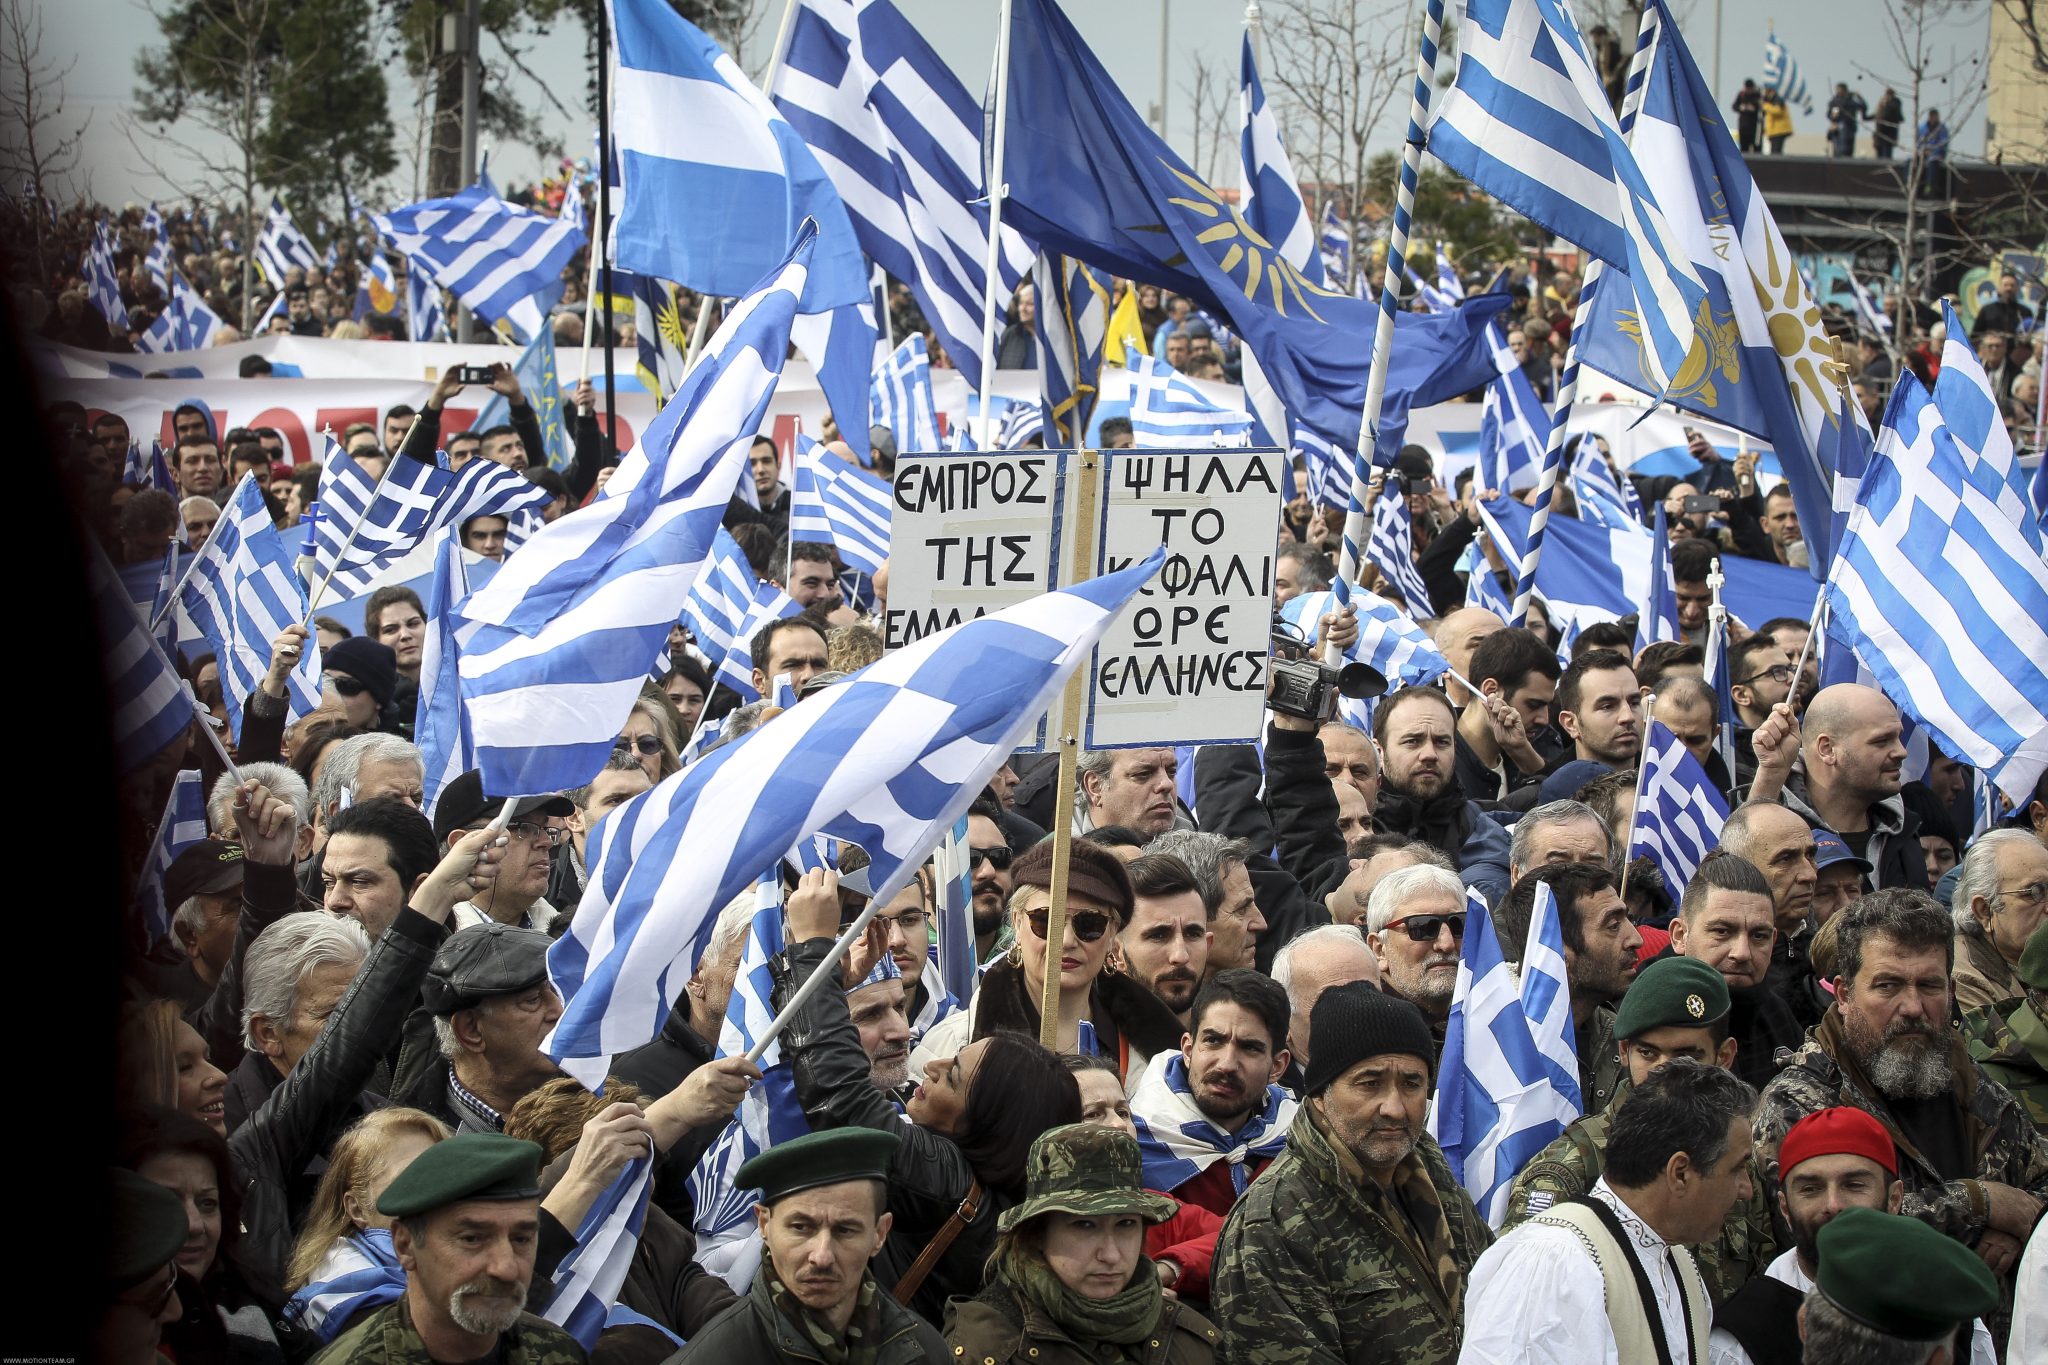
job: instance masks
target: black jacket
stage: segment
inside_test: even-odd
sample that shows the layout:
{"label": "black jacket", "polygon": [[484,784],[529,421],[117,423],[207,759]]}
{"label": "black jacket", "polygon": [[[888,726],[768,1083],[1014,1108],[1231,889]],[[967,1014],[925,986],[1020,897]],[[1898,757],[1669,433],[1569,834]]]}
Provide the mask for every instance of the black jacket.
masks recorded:
{"label": "black jacket", "polygon": [[327,1152],[358,1111],[359,1096],[397,1037],[447,929],[408,908],[402,910],[372,949],[310,1050],[229,1140],[238,1178],[245,1182],[242,1210],[244,1234],[238,1250],[241,1269],[253,1293],[275,1313],[285,1301],[282,1277],[305,1210],[290,1193],[310,1162]]}
{"label": "black jacket", "polygon": [[[771,1362],[818,1362],[823,1359],[815,1345],[803,1337],[773,1303],[764,1267],[757,1275],[746,1297],[737,1300],[669,1359],[669,1365],[699,1362],[709,1365],[767,1365]],[[882,1268],[887,1246],[871,1267],[880,1285],[881,1325],[875,1358],[876,1365],[904,1365],[955,1360],[934,1326],[898,1304],[887,1293],[889,1277]]]}
{"label": "black jacket", "polygon": [[242,1020],[243,991],[242,970],[247,951],[257,935],[284,916],[305,907],[301,905],[293,869],[244,861],[242,906],[232,953],[210,995],[201,1006],[186,1012],[186,1019],[206,1040],[210,1061],[225,1072],[234,1072],[244,1055]]}
{"label": "black jacket", "polygon": [[792,497],[791,490],[786,486],[781,486],[775,499],[765,506],[757,508],[739,496],[732,497],[721,522],[729,531],[746,524],[758,524],[764,526],[778,539],[787,535]]}
{"label": "black jacket", "polygon": [[[442,447],[443,410],[430,403],[421,410],[420,419],[412,428],[398,453],[427,464],[435,463],[435,452]],[[545,466],[545,443],[541,433],[536,413],[531,404],[523,399],[509,407],[508,419],[526,451],[529,466]]]}
{"label": "black jacket", "polygon": [[620,458],[612,439],[597,420],[594,412],[586,413],[577,408],[573,421],[572,432],[574,456],[570,466],[562,472],[570,497],[572,507],[581,505],[594,486],[598,474],[602,469],[618,465]]}
{"label": "black jacket", "polygon": [[1431,596],[1431,609],[1440,616],[1465,605],[1466,585],[1458,566],[1466,549],[1472,542],[1479,528],[1470,520],[1461,514],[1439,530],[1417,558],[1416,568]]}
{"label": "black jacket", "polygon": [[[895,1133],[902,1141],[889,1173],[888,1210],[895,1216],[891,1232],[872,1264],[884,1292],[892,1289],[963,1202],[978,1175],[953,1139],[905,1122],[901,1113],[870,1081],[870,1068],[841,991],[827,988],[815,993],[781,1036],[784,1054],[790,1060],[795,1093],[813,1131],[860,1126]],[[948,1297],[979,1293],[983,1269],[993,1250],[1000,1214],[1018,1201],[1016,1191],[984,1187],[977,1214],[961,1231],[916,1292],[909,1307],[929,1323],[941,1322]],[[826,960],[831,940],[817,939],[791,945],[786,954],[790,990],[798,988]],[[722,1323],[715,1323],[694,1344],[699,1358],[708,1361],[773,1358],[712,1350]]]}
{"label": "black jacket", "polygon": [[[690,1025],[687,993],[673,1008],[655,1039],[614,1059],[609,1074],[636,1086],[650,1102],[670,1093],[715,1055],[715,1045],[701,1038]],[[670,1151],[656,1170],[652,1198],[655,1205],[686,1227],[693,1223],[694,1204],[687,1185],[702,1146],[685,1141]]]}
{"label": "black jacket", "polygon": [[1304,880],[1320,886],[1331,866],[1345,867],[1345,849],[1337,828],[1337,807],[1319,738],[1314,733],[1268,727],[1263,801],[1258,750],[1252,745],[1203,745],[1195,755],[1195,805],[1200,829],[1245,841],[1251,850],[1247,863],[1259,909],[1268,926],[1257,942],[1257,969],[1268,972],[1280,946],[1307,930],[1329,922],[1327,907],[1304,889]]}

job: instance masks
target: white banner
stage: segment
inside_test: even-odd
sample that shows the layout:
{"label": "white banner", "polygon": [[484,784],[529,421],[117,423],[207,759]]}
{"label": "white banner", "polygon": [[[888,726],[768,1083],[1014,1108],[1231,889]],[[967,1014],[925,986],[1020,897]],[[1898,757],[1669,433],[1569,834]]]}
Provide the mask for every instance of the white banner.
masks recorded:
{"label": "white banner", "polygon": [[1065,452],[1026,451],[992,453],[946,452],[902,456],[895,467],[885,642],[890,650],[1049,591],[1057,585],[1057,513],[1065,467]]}
{"label": "white banner", "polygon": [[1104,484],[1098,573],[1115,572],[1164,544],[1168,555],[1163,569],[1110,628],[1097,647],[1089,702],[1087,749],[1255,741],[1260,734],[1271,632],[1275,532],[1280,512],[1280,451],[1239,449],[1186,451],[1124,450],[1109,452]]}

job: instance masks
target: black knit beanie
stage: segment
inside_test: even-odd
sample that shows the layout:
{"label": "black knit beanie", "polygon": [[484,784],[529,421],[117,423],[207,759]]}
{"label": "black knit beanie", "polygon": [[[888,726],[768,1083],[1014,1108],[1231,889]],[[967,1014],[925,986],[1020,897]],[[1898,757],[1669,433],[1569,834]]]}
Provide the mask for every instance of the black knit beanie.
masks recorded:
{"label": "black knit beanie", "polygon": [[1304,1095],[1319,1094],[1359,1061],[1384,1054],[1405,1053],[1420,1057],[1434,1074],[1435,1048],[1426,1019],[1414,1004],[1384,993],[1366,982],[1354,982],[1328,988],[1318,998],[1311,1012],[1311,1057],[1304,1075]]}

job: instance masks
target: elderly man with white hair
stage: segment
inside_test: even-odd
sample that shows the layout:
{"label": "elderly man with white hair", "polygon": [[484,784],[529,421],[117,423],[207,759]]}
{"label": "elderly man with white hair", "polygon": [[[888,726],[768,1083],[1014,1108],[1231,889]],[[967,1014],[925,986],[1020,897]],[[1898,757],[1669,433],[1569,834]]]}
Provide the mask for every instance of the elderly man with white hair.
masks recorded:
{"label": "elderly man with white hair", "polygon": [[1381,989],[1414,1003],[1426,1018],[1440,1050],[1457,979],[1468,906],[1465,888],[1459,876],[1434,866],[1420,865],[1391,873],[1376,886],[1366,907],[1366,941],[1381,965]]}
{"label": "elderly man with white hair", "polygon": [[1523,814],[1512,827],[1509,861],[1510,884],[1521,881],[1522,876],[1541,867],[1563,863],[1585,863],[1612,866],[1614,849],[1608,828],[1591,806],[1577,800],[1563,799],[1540,804]]}
{"label": "elderly man with white hair", "polygon": [[351,804],[377,796],[393,796],[419,809],[423,801],[424,762],[418,747],[396,736],[378,733],[355,736],[337,743],[323,757],[311,795],[316,818],[323,827],[340,808],[345,797]]}
{"label": "elderly man with white hair", "polygon": [[1380,964],[1359,928],[1346,924],[1331,924],[1317,927],[1287,942],[1275,955],[1271,976],[1287,994],[1290,1010],[1287,1046],[1296,1080],[1308,1063],[1311,1038],[1310,1020],[1315,1002],[1331,987],[1359,981],[1380,985]]}
{"label": "elderly man with white hair", "polygon": [[1975,838],[1961,863],[1952,900],[1957,928],[1952,983],[1958,1007],[1966,1011],[1991,1006],[2027,993],[2016,966],[2031,936],[2048,918],[2048,847],[2026,830],[2002,828]]}

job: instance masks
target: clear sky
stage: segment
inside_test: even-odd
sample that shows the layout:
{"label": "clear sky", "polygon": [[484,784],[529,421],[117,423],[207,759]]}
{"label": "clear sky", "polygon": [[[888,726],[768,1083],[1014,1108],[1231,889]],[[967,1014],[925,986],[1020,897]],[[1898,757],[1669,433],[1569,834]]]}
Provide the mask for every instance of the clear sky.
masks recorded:
{"label": "clear sky", "polygon": [[[1903,73],[1885,38],[1881,0],[1673,0],[1683,34],[1711,79],[1717,11],[1721,58],[1719,87],[1724,104],[1744,77],[1758,74],[1763,44],[1771,23],[1802,65],[1816,100],[1815,114],[1798,118],[1802,135],[1825,126],[1820,110],[1834,81],[1847,80],[1873,101],[1883,83],[1899,83]],[[138,0],[70,0],[42,6],[47,56],[78,63],[65,83],[68,105],[93,114],[86,145],[92,192],[106,203],[174,196],[174,189],[150,174],[121,129],[134,85],[134,58],[158,38],[156,23]],[[1141,113],[1159,96],[1161,6],[1168,6],[1169,121],[1173,140],[1185,151],[1190,128],[1188,102],[1180,89],[1198,52],[1235,73],[1244,11],[1241,0],[1063,0],[1080,30]],[[984,89],[995,38],[996,0],[896,0],[973,91]],[[528,62],[565,105],[578,109],[584,88],[583,41],[565,33],[528,54]],[[1971,0],[1940,44],[1938,66],[1982,56],[1990,0]],[[529,179],[561,154],[501,146],[492,150],[501,183]],[[589,148],[589,127],[557,117],[531,81],[518,77],[512,88],[526,87],[529,104],[547,110],[550,130],[580,156]],[[394,71],[391,111],[401,144],[410,145],[410,83]],[[740,54],[744,68],[761,70],[781,0],[754,0],[766,10],[755,50]],[[1955,147],[1960,155],[1980,151],[1984,132],[1981,113],[1958,126]],[[1360,0],[1364,4],[1420,25],[1420,5],[1397,11],[1389,0]],[[390,190],[402,202],[412,186],[409,168]],[[1955,91],[1929,96],[1945,112],[1957,107]],[[1268,23],[1278,22],[1286,0],[1267,0]],[[1391,149],[1400,130],[1390,124],[1376,140]],[[1581,2],[1583,16],[1599,6]]]}

